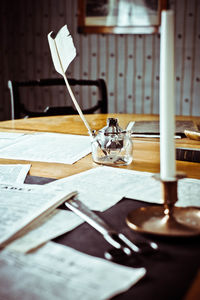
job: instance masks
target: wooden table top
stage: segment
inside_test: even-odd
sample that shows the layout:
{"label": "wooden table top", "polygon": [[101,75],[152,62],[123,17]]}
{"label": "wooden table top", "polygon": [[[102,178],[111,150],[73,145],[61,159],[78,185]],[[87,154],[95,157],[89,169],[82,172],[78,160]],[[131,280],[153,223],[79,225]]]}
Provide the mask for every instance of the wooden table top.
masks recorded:
{"label": "wooden table top", "polygon": [[[0,131],[13,132],[51,132],[88,135],[87,130],[79,116],[54,116],[50,117],[47,117],[24,119],[9,121],[4,121],[0,122]],[[141,138],[134,138],[133,143],[134,147],[133,152],[133,161],[130,165],[121,167],[127,169],[157,173],[159,173],[160,168],[159,161],[159,139]],[[92,161],[91,154],[72,165],[40,162],[28,162],[32,164],[29,175],[53,178],[57,179],[72,175],[98,166]],[[92,115],[86,115],[86,119],[93,130],[98,130],[105,126],[107,118],[111,117],[118,118],[121,127],[125,128],[130,121],[138,121],[157,120],[160,118],[156,115],[117,114],[94,114]],[[200,172],[199,163],[195,163],[183,161],[176,161],[177,171],[181,171],[186,173],[187,177],[196,178],[200,179]],[[200,279],[200,272],[189,290],[184,300],[193,300],[198,298],[200,293],[199,285]],[[186,138],[176,140],[176,147],[183,147],[200,148],[200,142]],[[191,120],[200,125],[200,117],[182,116],[177,116],[176,120]],[[0,164],[19,163],[28,163],[25,161],[0,159]]]}
{"label": "wooden table top", "polygon": [[[24,119],[4,121],[0,122],[0,131],[15,132],[52,132],[87,135],[87,129],[78,115],[58,116]],[[121,167],[127,169],[157,173],[160,171],[159,159],[159,139],[141,138],[133,138],[133,161],[130,165]],[[91,154],[72,165],[38,162],[29,162],[32,166],[29,175],[53,178],[58,179],[84,171],[97,166],[92,160]],[[154,115],[121,114],[94,114],[85,116],[90,126],[94,130],[98,130],[105,126],[107,118],[111,117],[118,118],[121,127],[125,128],[130,121],[135,121],[158,120],[160,116]],[[200,172],[199,163],[195,163],[183,161],[176,161],[177,171],[181,171],[186,173],[187,177],[196,178],[200,179]],[[183,147],[200,148],[200,142],[186,138],[181,139],[176,139],[176,147]],[[191,120],[200,125],[200,117],[182,116],[177,116],[177,120]],[[27,163],[27,161],[16,160],[0,159],[0,163],[4,164],[13,163]]]}

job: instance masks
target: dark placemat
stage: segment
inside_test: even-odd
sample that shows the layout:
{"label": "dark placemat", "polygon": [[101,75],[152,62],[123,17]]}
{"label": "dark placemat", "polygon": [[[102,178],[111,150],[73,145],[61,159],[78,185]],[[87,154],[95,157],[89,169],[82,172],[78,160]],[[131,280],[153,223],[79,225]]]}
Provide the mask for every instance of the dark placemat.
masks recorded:
{"label": "dark placemat", "polygon": [[[132,133],[149,134],[160,134],[159,121],[136,121],[133,126],[132,129]],[[193,131],[197,130],[196,126],[194,125],[193,121],[183,120],[177,120],[175,126],[175,133],[178,134],[185,136],[184,131],[185,130],[189,130]]]}
{"label": "dark placemat", "polygon": [[[123,233],[133,241],[137,242],[146,241],[150,239],[158,244],[161,251],[161,255],[152,255],[141,258],[141,265],[145,267],[147,271],[147,275],[129,290],[113,298],[127,300],[131,299],[138,300],[182,300],[196,274],[200,264],[199,254],[200,252],[200,241],[199,237],[193,238],[168,238],[143,235],[132,231],[126,224],[125,219],[127,215],[131,210],[144,206],[151,205],[144,202],[123,198],[119,203],[102,213],[97,212],[103,219],[115,229]],[[104,252],[111,248],[109,244],[105,241],[101,235],[93,229],[90,225],[84,223],[72,231],[54,239],[55,242],[72,247],[87,254],[103,258]],[[42,184],[53,181],[53,179],[36,177],[28,176],[25,183],[36,183]],[[128,262],[127,264],[131,266],[132,264]]]}
{"label": "dark placemat", "polygon": [[41,185],[52,182],[53,181],[55,181],[55,179],[42,177],[34,176],[27,175],[25,181],[26,184],[37,184]]}

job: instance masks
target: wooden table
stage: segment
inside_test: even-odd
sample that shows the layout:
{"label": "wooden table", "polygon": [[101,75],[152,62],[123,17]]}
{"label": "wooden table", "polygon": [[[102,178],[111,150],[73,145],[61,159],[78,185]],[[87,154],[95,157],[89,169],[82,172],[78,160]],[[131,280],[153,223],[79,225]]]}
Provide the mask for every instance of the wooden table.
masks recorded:
{"label": "wooden table", "polygon": [[[47,132],[54,132],[87,135],[87,130],[79,116],[54,116],[52,117],[46,117],[16,120],[12,121],[6,121],[0,122],[0,131],[19,132],[36,132],[40,131]],[[152,172],[155,173],[159,173],[160,168],[159,161],[159,139],[141,138],[134,138],[133,161],[129,166],[122,167],[133,170]],[[52,163],[30,162],[32,166],[30,171],[30,175],[53,178],[62,178],[71,175],[96,167],[96,165],[92,160],[91,155],[89,155],[72,165],[68,165]],[[98,130],[105,126],[107,118],[110,117],[118,118],[121,127],[125,128],[130,121],[154,120],[158,120],[158,116],[154,115],[119,114],[94,114],[85,116],[92,129]],[[200,179],[200,173],[199,164],[190,162],[181,161],[177,161],[177,171],[181,171],[186,173],[188,177]],[[181,139],[176,139],[176,147],[187,147],[200,148],[200,142],[186,138]],[[200,124],[200,117],[179,116],[176,120],[192,120],[196,123]],[[0,163],[26,163],[28,162],[4,159],[0,159]]]}
{"label": "wooden table", "polygon": [[[11,121],[4,121],[0,122],[0,131],[15,132],[51,132],[87,135],[87,130],[84,125],[79,116],[55,116],[51,117],[47,117],[27,119],[23,119]],[[133,161],[129,166],[121,167],[133,170],[152,172],[155,173],[159,173],[159,139],[141,138],[134,138]],[[30,175],[57,179],[81,172],[97,166],[92,160],[91,154],[72,165],[38,162],[27,162],[31,164]],[[95,114],[93,115],[87,115],[86,118],[92,129],[98,130],[105,126],[107,118],[111,117],[118,118],[121,127],[125,128],[130,121],[135,121],[158,120],[158,116],[154,115],[119,114],[108,114],[102,115]],[[200,171],[199,164],[185,161],[176,161],[177,171],[182,171],[186,173],[188,177],[200,179]],[[186,138],[181,139],[176,139],[176,147],[187,147],[200,148],[200,142]],[[189,292],[185,299],[192,300],[199,296],[199,284],[200,278],[197,278],[193,288]],[[179,116],[176,120],[191,120],[200,125],[200,117],[187,117]],[[0,164],[19,163],[28,163],[25,161],[0,159]]]}

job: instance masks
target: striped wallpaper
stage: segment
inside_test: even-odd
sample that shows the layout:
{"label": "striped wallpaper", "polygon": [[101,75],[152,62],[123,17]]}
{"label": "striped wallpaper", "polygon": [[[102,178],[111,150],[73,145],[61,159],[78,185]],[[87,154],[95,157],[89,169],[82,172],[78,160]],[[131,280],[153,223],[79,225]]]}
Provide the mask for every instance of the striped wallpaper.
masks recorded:
{"label": "striped wallpaper", "polygon": [[[56,77],[60,76],[54,70],[48,46],[47,35],[51,30],[57,31],[66,23],[73,37],[77,52],[77,56],[70,66],[67,72],[68,77],[89,79],[104,78],[107,84],[109,104],[109,112],[146,113],[158,114],[159,110],[159,58],[160,38],[159,34],[153,35],[113,35],[91,34],[85,35],[77,33],[77,0],[71,0],[20,0],[16,1],[5,0],[1,2],[0,18],[1,49],[0,64],[0,120],[10,119],[10,98],[7,86],[7,79],[26,80],[40,78]],[[176,115],[200,115],[200,0],[175,0],[170,2],[170,7],[175,10],[176,20],[175,42],[176,72]],[[63,105],[71,102],[66,93],[66,89],[56,87],[50,91],[45,88],[41,91],[33,90],[23,92],[29,104],[38,110],[50,104]],[[96,101],[97,93],[93,87],[89,89],[76,87],[74,90],[76,97],[82,106],[86,108]]]}

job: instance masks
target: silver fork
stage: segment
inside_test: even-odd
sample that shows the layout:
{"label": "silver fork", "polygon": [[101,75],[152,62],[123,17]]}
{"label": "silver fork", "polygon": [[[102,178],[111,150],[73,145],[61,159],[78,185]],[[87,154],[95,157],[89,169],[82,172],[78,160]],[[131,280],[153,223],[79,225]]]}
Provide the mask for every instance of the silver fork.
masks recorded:
{"label": "silver fork", "polygon": [[[109,243],[115,248],[119,250],[124,254],[127,256],[131,256],[133,254],[146,254],[143,252],[147,251],[149,253],[150,251],[154,252],[158,250],[158,246],[156,243],[152,242],[147,242],[143,243],[144,249],[140,248],[126,237],[125,235],[112,229],[107,223],[96,214],[93,212],[84,204],[79,200],[78,200],[76,194],[75,196],[69,199],[65,202],[65,206],[71,210],[83,219],[88,223],[100,233],[102,234],[105,240]],[[108,252],[107,251],[106,258],[108,259],[112,259],[112,254]]]}

